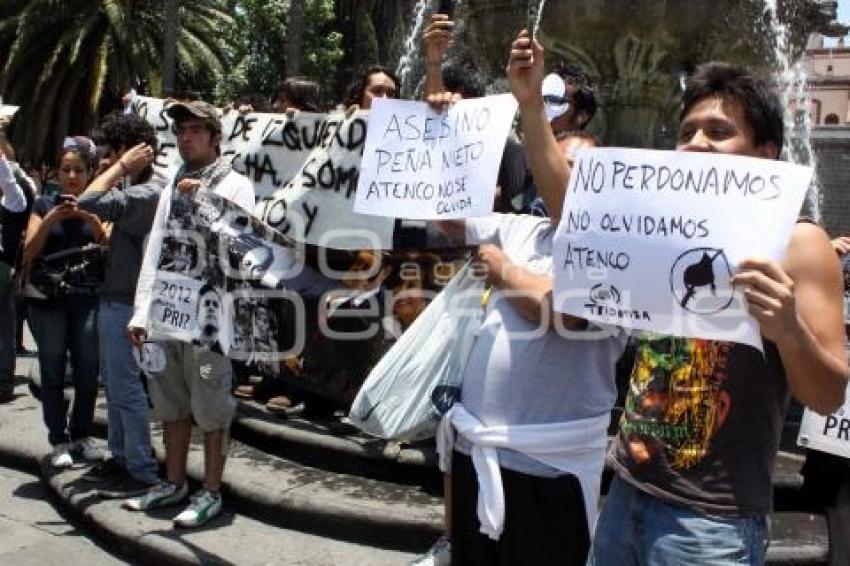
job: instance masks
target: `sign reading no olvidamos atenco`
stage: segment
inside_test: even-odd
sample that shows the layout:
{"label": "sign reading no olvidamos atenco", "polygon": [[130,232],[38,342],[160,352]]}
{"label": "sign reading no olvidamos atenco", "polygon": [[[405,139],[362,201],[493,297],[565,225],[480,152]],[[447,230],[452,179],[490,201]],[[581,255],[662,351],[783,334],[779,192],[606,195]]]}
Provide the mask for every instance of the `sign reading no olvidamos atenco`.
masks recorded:
{"label": "sign reading no olvidamos atenco", "polygon": [[739,262],[747,258],[782,259],[812,176],[810,168],[777,161],[712,154],[610,148],[580,151],[571,176],[555,241],[555,304],[558,311],[596,321],[676,336],[734,341],[763,349],[757,322],[747,315],[742,292],[729,284]]}
{"label": "sign reading no olvidamos atenco", "polygon": [[432,220],[461,218],[486,215],[492,211],[497,175],[506,140],[517,108],[516,100],[509,94],[460,101],[442,113],[434,112],[426,103],[394,100],[378,100],[373,104],[361,167],[354,210],[359,213],[385,217]]}
{"label": "sign reading no olvidamos atenco", "polygon": [[835,412],[827,416],[822,416],[808,409],[805,409],[798,438],[798,445],[807,448],[829,453],[846,458],[850,458],[850,385],[845,395],[845,404]]}

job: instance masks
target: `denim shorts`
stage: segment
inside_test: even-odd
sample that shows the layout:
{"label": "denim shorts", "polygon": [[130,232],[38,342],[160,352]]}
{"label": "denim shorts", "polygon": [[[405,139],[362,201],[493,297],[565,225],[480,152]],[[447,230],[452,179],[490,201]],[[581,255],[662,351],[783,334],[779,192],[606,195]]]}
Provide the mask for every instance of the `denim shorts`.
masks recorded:
{"label": "denim shorts", "polygon": [[663,566],[683,565],[716,566],[735,564],[760,565],[765,563],[767,543],[767,524],[765,516],[743,517],[725,517],[709,516],[687,507],[670,504],[639,490],[615,475],[599,518],[588,562],[588,566],[625,566],[640,565]]}

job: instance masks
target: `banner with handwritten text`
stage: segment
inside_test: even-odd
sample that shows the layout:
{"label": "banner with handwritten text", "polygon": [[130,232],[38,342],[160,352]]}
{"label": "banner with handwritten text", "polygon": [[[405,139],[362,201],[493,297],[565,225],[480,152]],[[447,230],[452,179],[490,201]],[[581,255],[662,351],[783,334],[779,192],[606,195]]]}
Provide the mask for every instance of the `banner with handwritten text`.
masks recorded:
{"label": "banner with handwritten text", "polygon": [[437,113],[425,103],[385,99],[375,100],[369,120],[370,126],[360,170],[355,212],[385,217],[431,220],[482,216],[492,212],[498,171],[505,144],[518,104],[512,95],[505,94],[459,101],[443,113]]}
{"label": "banner with handwritten text", "polygon": [[364,145],[366,139],[369,114],[360,111],[347,118],[340,114],[328,117],[328,129],[331,133],[328,143],[314,150],[289,184],[274,194],[272,198],[259,206],[257,212],[266,223],[297,241],[329,248],[352,250],[365,249],[392,249],[395,219],[381,218],[360,214],[353,210]]}
{"label": "banner with handwritten text", "polygon": [[[222,114],[222,155],[231,159],[234,170],[246,176],[254,183],[257,200],[262,201],[286,185],[299,171],[310,154],[315,148],[328,145],[334,132],[334,122],[329,115],[313,113],[297,113],[292,118],[284,114],[242,113],[235,110],[230,110]],[[147,97],[135,97],[133,104],[136,112],[155,127],[159,144],[155,162],[156,168],[168,178],[173,178],[181,162],[173,128],[173,120],[166,115],[167,100]]]}
{"label": "banner with handwritten text", "polygon": [[747,257],[781,261],[813,174],[810,168],[777,161],[715,154],[609,148],[580,151],[568,187],[561,221],[555,239],[555,309],[590,320],[677,336],[734,341],[762,348],[758,325],[747,313],[742,293],[729,282],[739,262]]}

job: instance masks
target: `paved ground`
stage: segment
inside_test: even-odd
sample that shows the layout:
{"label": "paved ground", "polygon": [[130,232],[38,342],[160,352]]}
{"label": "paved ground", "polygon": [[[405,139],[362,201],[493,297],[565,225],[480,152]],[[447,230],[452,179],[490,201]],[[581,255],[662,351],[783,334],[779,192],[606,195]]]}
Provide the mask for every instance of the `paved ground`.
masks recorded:
{"label": "paved ground", "polygon": [[48,489],[37,477],[10,469],[0,468],[0,564],[23,566],[66,566],[70,563],[91,566],[108,566],[124,564],[96,545],[82,532],[69,524],[57,511],[51,503]]}
{"label": "paved ground", "polygon": [[[17,366],[18,383],[14,402],[0,405],[0,565],[75,565],[96,566],[122,563],[105,549],[138,564],[209,564],[334,566],[366,563],[372,566],[391,566],[407,564],[413,556],[409,553],[363,545],[329,536],[308,533],[243,515],[228,509],[205,528],[194,530],[175,530],[170,519],[179,509],[158,510],[149,514],[134,514],[121,509],[118,501],[104,501],[92,496],[91,486],[79,480],[82,468],[58,473],[49,469],[44,459],[49,452],[39,403],[30,396],[24,378],[37,378],[38,366],[34,358],[20,357]],[[40,466],[43,480],[16,470],[38,471]],[[273,473],[262,478],[271,485],[278,479]],[[100,548],[90,540],[94,533],[104,546]],[[55,510],[62,509],[64,517]]]}

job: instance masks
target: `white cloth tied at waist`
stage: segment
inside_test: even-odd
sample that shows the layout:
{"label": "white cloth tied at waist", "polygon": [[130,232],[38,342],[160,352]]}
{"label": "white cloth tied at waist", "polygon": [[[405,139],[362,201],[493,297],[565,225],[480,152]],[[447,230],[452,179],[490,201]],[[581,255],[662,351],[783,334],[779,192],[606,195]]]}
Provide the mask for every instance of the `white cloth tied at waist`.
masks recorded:
{"label": "white cloth tied at waist", "polygon": [[440,470],[450,473],[455,440],[455,430],[472,443],[471,457],[476,471],[479,487],[477,510],[481,532],[494,540],[499,540],[504,527],[505,515],[505,501],[497,448],[508,449],[516,451],[556,469],[576,476],[581,485],[589,529],[592,533],[595,523],[602,471],[604,467],[607,442],[607,429],[611,416],[606,413],[596,417],[560,423],[485,426],[458,402],[444,415],[437,432],[437,446]]}

